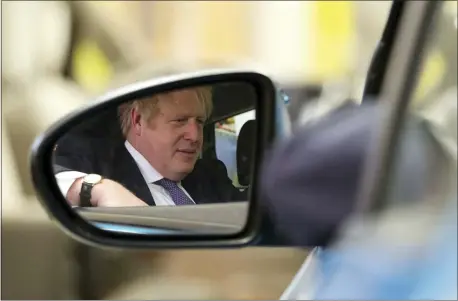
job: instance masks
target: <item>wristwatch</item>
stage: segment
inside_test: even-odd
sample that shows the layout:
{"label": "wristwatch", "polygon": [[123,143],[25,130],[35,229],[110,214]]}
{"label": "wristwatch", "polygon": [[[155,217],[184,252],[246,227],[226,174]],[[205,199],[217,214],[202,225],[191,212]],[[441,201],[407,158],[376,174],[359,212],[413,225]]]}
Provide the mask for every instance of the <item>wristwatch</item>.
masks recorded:
{"label": "wristwatch", "polygon": [[91,199],[91,192],[93,187],[98,184],[102,182],[103,178],[101,175],[95,174],[87,174],[83,179],[83,180],[79,196],[80,196],[80,206],[83,207],[90,207],[92,206],[90,201]]}

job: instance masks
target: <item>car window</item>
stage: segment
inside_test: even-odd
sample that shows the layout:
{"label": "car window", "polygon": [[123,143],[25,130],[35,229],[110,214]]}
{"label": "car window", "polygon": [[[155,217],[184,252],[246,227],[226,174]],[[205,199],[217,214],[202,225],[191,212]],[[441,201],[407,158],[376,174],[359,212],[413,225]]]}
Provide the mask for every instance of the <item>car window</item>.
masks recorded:
{"label": "car window", "polygon": [[242,127],[247,121],[255,119],[255,110],[250,110],[250,111],[240,114],[231,117],[216,123],[215,124],[215,142],[217,158],[223,162],[227,168],[228,176],[236,187],[240,187],[237,174],[237,161],[236,157],[237,149],[237,143],[240,131]]}
{"label": "car window", "polygon": [[449,88],[456,87],[457,72],[457,68],[456,64],[457,60],[457,39],[451,38],[456,36],[457,32],[457,1],[446,1],[442,7],[431,32],[427,43],[426,50],[414,99],[414,108],[419,108],[425,105],[430,101],[434,101],[435,97]]}
{"label": "car window", "polygon": [[420,70],[420,75],[411,106],[411,111],[427,119],[433,132],[436,136],[452,153],[456,154],[457,128],[457,100],[456,102],[457,89],[457,1],[446,1],[442,7],[433,27],[426,50],[422,67]]}
{"label": "car window", "polygon": [[[388,202],[394,204],[407,197],[403,194],[399,194],[399,191],[405,191],[411,185],[416,185],[415,194],[410,194],[410,198],[417,204],[421,203],[436,208],[441,208],[452,193],[456,193],[456,164],[457,142],[457,41],[457,2],[446,2],[441,7],[433,24],[427,40],[419,70],[419,76],[409,106],[410,120],[415,120],[415,125],[411,123],[405,123],[400,131],[401,142],[396,157],[396,167],[393,171]],[[402,176],[409,168],[417,170],[416,175],[410,178],[411,182],[407,183],[400,180]],[[421,164],[416,161],[406,162],[415,158],[420,158]],[[418,176],[422,178],[414,183],[412,179]]]}

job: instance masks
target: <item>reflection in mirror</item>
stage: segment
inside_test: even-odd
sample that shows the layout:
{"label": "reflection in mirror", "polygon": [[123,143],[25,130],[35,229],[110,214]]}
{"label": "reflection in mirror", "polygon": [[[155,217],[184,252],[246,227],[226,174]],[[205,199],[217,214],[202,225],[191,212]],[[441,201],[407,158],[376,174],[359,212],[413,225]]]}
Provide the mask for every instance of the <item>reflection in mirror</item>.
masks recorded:
{"label": "reflection in mirror", "polygon": [[236,233],[244,227],[248,210],[247,204],[251,187],[255,141],[255,119],[256,91],[252,85],[244,82],[230,82],[206,86],[198,86],[169,91],[131,100],[95,116],[74,127],[57,141],[53,156],[53,166],[57,184],[68,203],[85,218],[106,230],[154,234],[186,231],[212,233]]}

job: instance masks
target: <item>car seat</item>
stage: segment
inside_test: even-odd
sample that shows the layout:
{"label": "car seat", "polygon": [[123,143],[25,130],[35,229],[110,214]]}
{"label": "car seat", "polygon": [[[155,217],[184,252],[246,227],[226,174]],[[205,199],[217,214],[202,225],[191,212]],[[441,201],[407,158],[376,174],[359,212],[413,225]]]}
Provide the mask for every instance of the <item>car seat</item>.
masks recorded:
{"label": "car seat", "polygon": [[254,143],[256,140],[256,120],[248,120],[242,127],[239,133],[237,144],[236,156],[237,160],[237,171],[238,181],[241,186],[249,186],[251,178],[252,172],[252,164],[255,154],[255,148],[256,143]]}

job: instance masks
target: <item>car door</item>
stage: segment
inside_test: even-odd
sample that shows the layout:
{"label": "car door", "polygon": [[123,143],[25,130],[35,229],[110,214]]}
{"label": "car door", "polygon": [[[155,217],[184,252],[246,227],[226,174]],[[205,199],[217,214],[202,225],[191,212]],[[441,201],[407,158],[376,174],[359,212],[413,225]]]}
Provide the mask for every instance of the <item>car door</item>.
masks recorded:
{"label": "car door", "polygon": [[[436,260],[434,265],[428,265],[428,269],[437,269],[445,272],[435,277],[424,278],[423,288],[419,290],[408,282],[405,277],[414,278],[424,264],[413,256],[404,258],[401,252],[393,253],[389,246],[397,246],[399,239],[411,242],[419,231],[424,231],[422,248],[438,249],[435,245],[427,247],[432,242],[443,244],[436,236],[442,237],[442,225],[456,227],[456,219],[440,212],[449,211],[449,206],[456,198],[456,63],[456,42],[440,43],[451,32],[456,31],[456,6],[453,14],[447,4],[428,2],[406,2],[396,1],[393,5],[391,21],[395,19],[393,12],[397,15],[396,37],[390,50],[386,65],[379,60],[380,52],[373,58],[371,71],[373,79],[369,75],[365,91],[370,100],[389,102],[391,113],[385,122],[388,126],[378,149],[369,162],[366,176],[360,200],[362,211],[382,218],[363,222],[356,217],[346,226],[337,242],[329,249],[315,248],[281,298],[287,300],[297,299],[308,300],[341,298],[356,299],[406,299],[416,296],[420,298],[436,298],[438,294],[456,298],[456,276],[442,269],[441,260]],[[409,149],[405,141],[412,137],[406,122],[408,115],[420,117],[423,123],[421,133],[428,137],[430,152],[424,157],[428,162],[420,162],[426,166],[430,162],[430,169],[421,176],[423,185],[432,188],[419,188],[421,193],[406,193],[403,189],[409,184],[402,175],[405,169],[406,155],[402,154],[409,150],[408,155],[412,156],[414,149]],[[397,220],[402,221],[404,227],[410,227],[410,236],[396,235],[392,224]],[[410,198],[413,203],[409,211],[416,213],[411,217],[399,216],[403,211],[398,204]],[[366,229],[376,227],[392,227],[390,238],[382,237]],[[422,201],[440,207],[439,213],[435,214],[430,210],[425,212]],[[388,247],[377,249],[371,248],[375,242]],[[437,252],[431,251],[427,254],[436,259]],[[391,219],[386,219],[386,212],[391,212]],[[441,57],[444,68],[439,72]],[[444,250],[455,250],[444,245]],[[383,267],[385,272],[376,272]],[[423,213],[419,212],[419,208],[423,208]],[[378,78],[376,83],[373,78]],[[392,263],[397,260],[397,265]]]}

